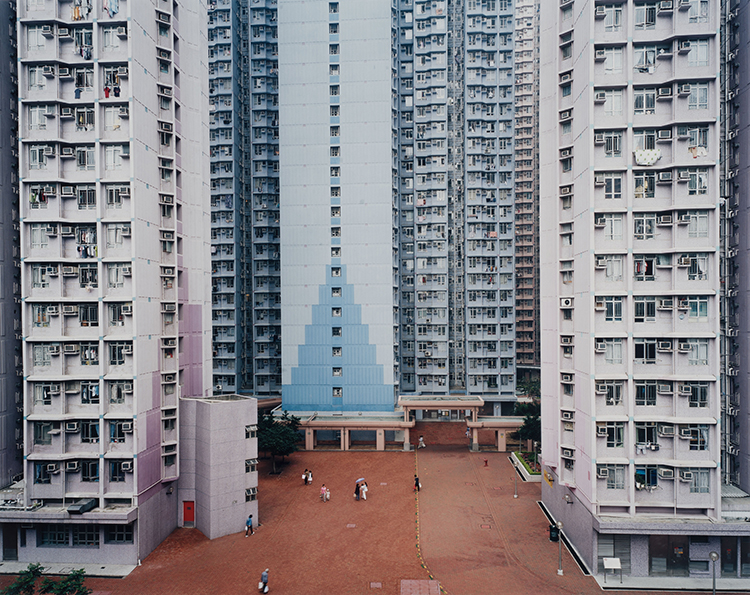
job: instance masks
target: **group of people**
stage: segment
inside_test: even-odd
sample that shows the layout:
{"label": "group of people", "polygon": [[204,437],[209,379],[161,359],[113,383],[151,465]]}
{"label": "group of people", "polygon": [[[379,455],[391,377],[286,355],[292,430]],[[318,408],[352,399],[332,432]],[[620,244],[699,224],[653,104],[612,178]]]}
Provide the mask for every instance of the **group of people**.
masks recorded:
{"label": "group of people", "polygon": [[367,497],[368,486],[366,481],[360,481],[355,484],[354,496],[356,500],[360,500],[360,496],[365,501]]}

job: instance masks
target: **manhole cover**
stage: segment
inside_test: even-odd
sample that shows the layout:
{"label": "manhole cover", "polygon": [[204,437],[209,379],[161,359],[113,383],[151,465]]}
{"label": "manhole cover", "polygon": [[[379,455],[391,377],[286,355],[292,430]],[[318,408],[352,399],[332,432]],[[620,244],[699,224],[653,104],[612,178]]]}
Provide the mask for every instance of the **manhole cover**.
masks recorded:
{"label": "manhole cover", "polygon": [[381,486],[385,486],[388,485],[387,482],[381,482],[380,484]]}
{"label": "manhole cover", "polygon": [[346,528],[355,528],[356,526],[356,524],[347,524]]}
{"label": "manhole cover", "polygon": [[370,584],[370,588],[373,589],[378,589],[382,588],[382,583],[378,582],[371,582]]}
{"label": "manhole cover", "polygon": [[475,484],[471,482],[465,482],[465,485],[468,486],[474,486]]}
{"label": "manhole cover", "polygon": [[479,526],[484,529],[490,529],[491,527],[492,526],[487,524],[483,524]]}

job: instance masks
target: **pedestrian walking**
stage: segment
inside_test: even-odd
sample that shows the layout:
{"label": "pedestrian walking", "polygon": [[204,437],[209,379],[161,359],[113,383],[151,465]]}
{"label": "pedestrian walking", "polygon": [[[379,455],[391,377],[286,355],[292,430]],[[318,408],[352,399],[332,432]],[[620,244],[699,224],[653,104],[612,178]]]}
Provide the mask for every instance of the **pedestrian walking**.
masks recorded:
{"label": "pedestrian walking", "polygon": [[414,490],[417,492],[419,492],[421,487],[421,484],[417,475],[415,473],[414,480]]}
{"label": "pedestrian walking", "polygon": [[418,448],[426,448],[426,444],[425,446],[423,435],[419,437]]}
{"label": "pedestrian walking", "polygon": [[303,478],[304,485],[308,485],[308,482],[309,470],[307,469],[306,468],[302,475],[302,480]]}
{"label": "pedestrian walking", "polygon": [[246,521],[246,528],[245,537],[248,537],[248,532],[250,535],[254,535],[253,524],[253,518],[251,513]]}
{"label": "pedestrian walking", "polygon": [[320,493],[320,497],[323,502],[326,502],[327,500],[327,489],[325,485],[326,484],[323,484]]}
{"label": "pedestrian walking", "polygon": [[466,438],[468,438],[470,437],[470,433],[471,433],[469,428],[467,427],[465,434]]}
{"label": "pedestrian walking", "polygon": [[365,482],[361,485],[360,490],[360,492],[362,499],[366,501],[367,497],[367,492],[369,488],[368,487],[366,482]]}
{"label": "pedestrian walking", "polygon": [[269,593],[268,580],[268,575],[269,569],[267,568],[261,573],[261,578],[259,584],[259,592],[265,593]]}
{"label": "pedestrian walking", "polygon": [[307,483],[310,485],[312,485],[313,479],[312,471],[308,469],[307,474]]}
{"label": "pedestrian walking", "polygon": [[326,488],[326,492],[325,499],[326,501],[330,501],[331,495],[330,489]]}
{"label": "pedestrian walking", "polygon": [[360,493],[361,487],[359,483],[358,482],[355,486],[354,495],[355,499],[358,500],[360,499]]}

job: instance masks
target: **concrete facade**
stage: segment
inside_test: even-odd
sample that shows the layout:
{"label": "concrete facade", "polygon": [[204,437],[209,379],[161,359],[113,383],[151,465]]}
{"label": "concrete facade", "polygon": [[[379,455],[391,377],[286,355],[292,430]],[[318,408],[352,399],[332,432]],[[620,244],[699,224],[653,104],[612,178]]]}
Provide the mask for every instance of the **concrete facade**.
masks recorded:
{"label": "concrete facade", "polygon": [[625,3],[578,6],[573,0],[541,13],[541,102],[540,106],[541,188],[541,233],[548,237],[541,254],[542,326],[543,501],[590,568],[601,573],[602,557],[620,557],[626,573],[636,576],[708,577],[707,547],[720,546],[724,577],[750,574],[747,528],[738,522],[742,510],[750,511],[750,499],[723,470],[728,442],[726,414],[729,403],[721,387],[722,364],[720,298],[724,287],[720,228],[723,205],[723,98],[719,74],[723,59],[720,32],[726,19],[722,3],[687,0],[643,4]]}

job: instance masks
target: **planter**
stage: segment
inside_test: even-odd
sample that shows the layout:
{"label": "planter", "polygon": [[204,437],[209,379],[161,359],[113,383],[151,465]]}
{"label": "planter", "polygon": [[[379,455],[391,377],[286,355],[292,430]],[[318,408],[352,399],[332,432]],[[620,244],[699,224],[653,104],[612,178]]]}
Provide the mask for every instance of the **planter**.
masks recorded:
{"label": "planter", "polygon": [[533,472],[526,466],[524,461],[518,456],[516,452],[511,452],[511,460],[513,464],[520,472],[524,478],[525,481],[530,482],[541,482],[542,477],[541,472]]}

